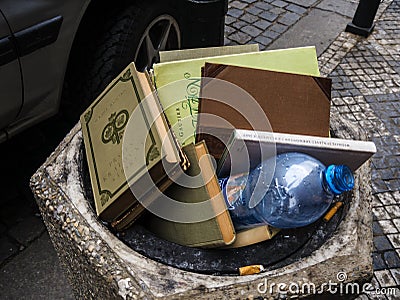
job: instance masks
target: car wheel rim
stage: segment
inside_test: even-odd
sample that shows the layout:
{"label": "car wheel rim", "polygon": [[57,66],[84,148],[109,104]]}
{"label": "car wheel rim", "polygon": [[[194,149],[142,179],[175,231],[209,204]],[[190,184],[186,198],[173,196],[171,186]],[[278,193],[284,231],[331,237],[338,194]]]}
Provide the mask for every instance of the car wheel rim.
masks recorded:
{"label": "car wheel rim", "polygon": [[160,61],[159,52],[165,50],[179,49],[181,45],[181,39],[179,27],[175,19],[169,15],[161,15],[155,19],[148,25],[141,38],[135,56],[136,68],[141,71],[146,69],[150,69],[153,63]]}

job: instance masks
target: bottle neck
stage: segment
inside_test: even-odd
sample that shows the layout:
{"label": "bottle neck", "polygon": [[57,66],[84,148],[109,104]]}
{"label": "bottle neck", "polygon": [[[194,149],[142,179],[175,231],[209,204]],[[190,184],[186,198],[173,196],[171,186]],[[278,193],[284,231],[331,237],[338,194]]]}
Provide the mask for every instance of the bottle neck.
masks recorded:
{"label": "bottle neck", "polygon": [[324,172],[324,180],[326,184],[329,189],[333,194],[338,195],[346,191],[350,191],[354,186],[354,177],[351,170],[347,166],[343,165],[329,165]]}

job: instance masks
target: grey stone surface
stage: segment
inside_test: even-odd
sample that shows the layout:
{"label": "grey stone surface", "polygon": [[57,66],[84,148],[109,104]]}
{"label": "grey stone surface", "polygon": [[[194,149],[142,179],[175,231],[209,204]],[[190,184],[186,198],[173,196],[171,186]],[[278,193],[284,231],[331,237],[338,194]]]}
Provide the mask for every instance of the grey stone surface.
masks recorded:
{"label": "grey stone surface", "polygon": [[63,270],[59,266],[57,255],[51,244],[48,234],[46,233],[32,243],[30,247],[16,256],[15,258],[0,270],[0,283],[1,299],[74,299],[69,285],[65,278]]}
{"label": "grey stone surface", "polygon": [[304,46],[316,45],[317,53],[319,55],[326,50],[344,28],[350,19],[330,12],[317,9],[314,9],[307,15],[298,21],[295,27],[290,28],[272,43],[269,47],[269,49],[275,49]]}
{"label": "grey stone surface", "polygon": [[325,10],[343,15],[348,17],[352,19],[356,10],[357,6],[357,3],[344,0],[324,0],[320,2],[319,2],[317,6],[316,7],[320,9]]}
{"label": "grey stone surface", "polygon": [[4,236],[3,235],[0,239],[0,262],[2,263],[15,254],[18,253],[18,244],[14,241],[10,240],[8,237]]}
{"label": "grey stone surface", "polygon": [[30,216],[25,219],[13,227],[7,233],[19,243],[26,246],[31,242],[40,236],[45,230],[45,228],[42,219],[38,216]]}

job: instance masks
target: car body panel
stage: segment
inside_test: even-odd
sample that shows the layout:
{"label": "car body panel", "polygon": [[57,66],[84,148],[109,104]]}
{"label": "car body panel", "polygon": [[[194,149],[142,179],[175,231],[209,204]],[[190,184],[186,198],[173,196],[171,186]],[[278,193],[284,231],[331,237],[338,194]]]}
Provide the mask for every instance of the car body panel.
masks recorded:
{"label": "car body panel", "polygon": [[[19,61],[16,54],[11,54],[11,59],[0,66],[0,107],[1,105],[0,114],[0,129],[6,126],[16,118],[22,106],[22,85]],[[1,50],[4,54],[4,50],[9,53],[16,52],[16,50],[10,38],[11,34],[7,23],[2,14],[0,12],[0,40],[3,40]]]}
{"label": "car body panel", "polygon": [[[61,26],[57,40],[53,43],[39,49],[20,58],[23,82],[23,105],[22,109],[19,113],[17,121],[9,125],[7,132],[10,137],[23,128],[30,124],[36,123],[54,114],[58,111],[63,84],[63,80],[68,61],[69,55],[73,40],[81,19],[89,2],[77,0],[64,1],[60,0],[55,1],[43,0],[38,1],[22,0],[0,0],[0,6],[13,32],[16,33],[58,16],[63,18]],[[19,5],[14,5],[16,1]]]}
{"label": "car body panel", "polygon": [[[93,12],[90,8],[101,2],[108,3],[104,0],[91,1],[87,0],[0,0],[0,11],[4,14],[0,19],[0,38],[11,35],[20,56],[11,62],[0,66],[0,76],[1,80],[0,89],[1,94],[0,103],[0,142],[24,129],[37,123],[57,113],[60,106],[65,74],[68,66],[71,49],[82,19],[87,11]],[[186,31],[182,39],[183,48],[213,46],[223,43],[223,26],[221,30],[227,7],[227,0],[168,0],[171,7],[179,8],[177,17],[181,27]],[[24,52],[30,45],[18,45],[19,35],[35,32],[35,26],[53,19],[61,16],[62,21],[57,38],[54,42],[30,51]],[[217,20],[212,23],[212,15],[218,14]],[[133,0],[132,2],[117,2],[121,5],[138,1]],[[151,2],[142,1],[142,5],[151,5]],[[31,41],[36,42],[34,34]],[[188,16],[188,10],[194,13]]]}

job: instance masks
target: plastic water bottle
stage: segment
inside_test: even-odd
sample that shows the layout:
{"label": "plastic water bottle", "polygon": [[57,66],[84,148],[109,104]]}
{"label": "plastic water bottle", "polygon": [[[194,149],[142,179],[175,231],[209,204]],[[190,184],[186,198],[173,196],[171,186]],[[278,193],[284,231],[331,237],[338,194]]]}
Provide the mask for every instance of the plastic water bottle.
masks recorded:
{"label": "plastic water bottle", "polygon": [[[239,230],[255,227],[266,223],[277,228],[293,228],[305,226],[312,223],[321,217],[329,208],[335,196],[350,190],[354,187],[354,178],[350,169],[344,165],[330,165],[326,167],[318,160],[306,154],[293,152],[278,155],[261,163],[252,172],[224,178],[219,180],[235,229]],[[271,159],[276,159],[276,166],[272,175],[271,166]]]}

